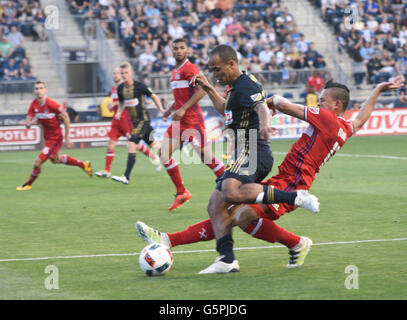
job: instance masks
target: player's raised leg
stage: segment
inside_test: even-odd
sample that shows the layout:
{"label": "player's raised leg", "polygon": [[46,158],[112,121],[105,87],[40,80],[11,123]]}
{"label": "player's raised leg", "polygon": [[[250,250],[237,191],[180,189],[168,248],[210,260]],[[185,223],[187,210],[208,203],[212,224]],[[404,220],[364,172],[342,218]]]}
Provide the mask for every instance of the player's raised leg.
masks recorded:
{"label": "player's raised leg", "polygon": [[28,180],[23,184],[22,185],[17,187],[16,190],[19,191],[27,191],[32,189],[32,183],[37,179],[41,172],[42,161],[39,156],[35,159],[33,169],[30,175]]}

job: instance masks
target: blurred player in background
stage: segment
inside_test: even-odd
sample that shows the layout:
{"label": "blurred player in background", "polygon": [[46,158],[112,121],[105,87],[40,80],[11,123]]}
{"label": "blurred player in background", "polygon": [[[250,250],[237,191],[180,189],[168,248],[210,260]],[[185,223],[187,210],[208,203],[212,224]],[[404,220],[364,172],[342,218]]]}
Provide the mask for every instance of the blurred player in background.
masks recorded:
{"label": "blurred player in background", "polygon": [[64,140],[62,129],[60,125],[60,120],[63,121],[65,128],[65,144],[68,148],[73,147],[69,137],[70,123],[69,117],[64,106],[61,105],[46,95],[47,91],[44,81],[37,80],[33,91],[37,98],[32,101],[28,111],[25,126],[29,128],[38,121],[42,124],[44,139],[44,147],[35,160],[33,170],[28,180],[21,186],[17,187],[18,192],[32,189],[32,184],[38,177],[41,172],[41,165],[49,159],[55,164],[62,164],[80,167],[87,173],[89,177],[92,177],[92,171],[90,161],[83,162],[68,155],[60,155],[59,152]]}
{"label": "blurred player in background", "polygon": [[[158,149],[160,145],[158,141],[154,140],[153,131],[150,121],[150,117],[145,105],[144,95],[151,98],[158,109],[163,113],[165,112],[157,95],[156,95],[144,84],[133,79],[133,73],[132,66],[127,62],[120,65],[120,70],[123,81],[117,88],[117,93],[118,107],[114,118],[119,121],[123,113],[127,111],[133,125],[130,135],[127,135],[129,140],[128,145],[128,156],[126,169],[123,176],[112,176],[113,180],[128,185],[130,180],[130,175],[136,161],[136,152],[138,148],[143,149],[140,145],[144,139],[144,141],[153,148]],[[158,166],[159,164],[159,158],[156,159]]]}
{"label": "blurred player in background", "polygon": [[[389,82],[379,83],[372,92],[357,115],[352,120],[346,120],[342,117],[349,103],[349,89],[341,84],[328,82],[321,94],[317,108],[295,104],[280,96],[274,96],[266,100],[269,107],[302,120],[307,121],[309,125],[302,135],[294,144],[279,167],[278,174],[267,180],[262,182],[266,192],[274,187],[288,191],[292,190],[309,189],[321,167],[342,147],[349,138],[362,128],[374,109],[375,103],[381,92],[388,90],[401,88],[402,84],[402,78],[398,77]],[[274,243],[278,242],[286,246],[289,250],[289,261],[286,268],[297,268],[303,264],[312,244],[311,239],[293,234],[273,222],[286,213],[295,210],[297,207],[286,204],[275,204],[257,203],[234,206],[229,209],[231,226],[238,225],[242,230],[255,238]],[[164,233],[149,227],[140,221],[135,224],[139,234],[145,241],[162,243],[169,248],[179,245],[211,240],[215,238],[211,220],[207,219],[193,225],[182,231],[173,233]],[[231,268],[217,268],[216,272],[230,272]]]}
{"label": "blurred player in background", "polygon": [[178,164],[172,157],[173,152],[181,147],[185,142],[189,141],[193,148],[199,155],[201,159],[212,171],[217,178],[224,173],[224,163],[213,156],[210,143],[207,138],[204,116],[198,102],[206,93],[199,87],[194,87],[190,82],[193,76],[199,73],[198,67],[189,61],[187,57],[188,46],[186,39],[175,39],[172,45],[173,54],[176,61],[176,65],[172,72],[171,81],[171,85],[174,97],[174,104],[164,113],[163,118],[166,119],[172,114],[172,123],[166,131],[162,144],[160,156],[162,162],[176,189],[175,199],[169,209],[171,211],[177,209],[192,198],[191,194],[185,187],[180,172]]}
{"label": "blurred player in background", "polygon": [[[117,92],[117,87],[123,82],[120,67],[114,69],[113,74],[114,85],[111,90],[111,96],[112,102],[108,104],[109,111],[115,111],[111,123],[111,128],[109,134],[109,141],[105,156],[105,168],[103,171],[95,172],[96,176],[104,178],[111,178],[111,165],[115,156],[115,147],[118,140],[121,136],[128,138],[131,136],[131,132],[133,128],[133,124],[127,109],[123,110],[120,119],[116,119],[118,99]],[[156,166],[156,171],[161,170],[161,165],[158,156],[152,152],[148,146],[142,142],[138,144],[138,149],[143,153],[150,158],[152,163]]]}

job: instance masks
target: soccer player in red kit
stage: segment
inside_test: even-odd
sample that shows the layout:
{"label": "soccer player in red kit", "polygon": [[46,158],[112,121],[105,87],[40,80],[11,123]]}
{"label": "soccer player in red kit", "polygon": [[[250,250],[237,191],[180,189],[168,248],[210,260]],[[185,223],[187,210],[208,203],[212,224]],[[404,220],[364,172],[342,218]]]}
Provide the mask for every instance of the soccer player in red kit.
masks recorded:
{"label": "soccer player in red kit", "polygon": [[[105,156],[105,169],[102,171],[95,172],[96,176],[104,178],[111,178],[111,165],[115,156],[115,147],[118,140],[121,136],[129,138],[133,129],[133,124],[130,116],[126,108],[122,113],[120,119],[116,119],[117,107],[118,101],[117,88],[123,81],[120,68],[118,67],[113,70],[113,77],[114,85],[111,90],[112,103],[108,105],[109,110],[113,110],[114,114],[111,123],[111,128],[109,132],[109,141]],[[152,163],[156,166],[157,173],[161,168],[159,157],[151,151],[151,149],[144,143],[139,143],[138,148],[140,151],[150,158]]]}
{"label": "soccer player in red kit", "polygon": [[35,160],[33,170],[28,180],[21,186],[17,187],[18,192],[32,189],[32,184],[37,178],[41,172],[41,166],[49,158],[53,163],[57,164],[61,163],[73,166],[77,166],[84,170],[92,178],[92,169],[89,161],[83,162],[68,155],[60,155],[59,152],[64,140],[60,123],[61,118],[65,127],[65,143],[68,148],[72,146],[69,137],[70,120],[65,108],[54,100],[46,96],[46,87],[44,82],[40,81],[36,81],[34,91],[37,98],[33,100],[29,108],[25,124],[27,128],[39,121],[42,125],[45,143],[41,152]]}
{"label": "soccer player in red kit", "polygon": [[[288,247],[290,259],[286,267],[291,268],[299,267],[303,264],[312,244],[311,239],[302,236],[298,236],[277,225],[274,221],[286,213],[295,210],[295,206],[282,203],[273,204],[273,188],[287,191],[309,189],[321,167],[340,149],[351,136],[360,129],[369,118],[374,108],[377,99],[382,91],[400,88],[404,84],[399,76],[392,81],[378,84],[372,92],[355,118],[346,121],[343,116],[349,102],[349,90],[346,86],[332,82],[328,82],[320,96],[318,107],[316,108],[295,104],[280,96],[273,96],[267,100],[268,106],[284,113],[308,122],[308,126],[300,138],[294,144],[279,167],[278,174],[259,185],[259,196],[255,204],[245,204],[229,208],[230,220],[226,222],[234,226],[238,225],[242,230],[256,238],[271,242],[278,242]],[[191,226],[182,231],[174,233],[164,233],[149,227],[140,221],[135,224],[140,236],[149,243],[156,242],[165,244],[169,248],[179,245],[215,239],[211,221],[207,219]],[[199,273],[223,273],[232,271],[223,263],[215,262],[214,264]]]}
{"label": "soccer player in red kit", "polygon": [[193,86],[190,82],[193,76],[199,73],[198,67],[189,61],[187,57],[188,46],[185,39],[175,39],[172,44],[173,54],[176,61],[176,66],[172,71],[171,82],[174,98],[174,104],[164,113],[163,118],[166,119],[173,113],[172,118],[173,122],[169,127],[166,132],[162,143],[160,157],[163,164],[176,188],[176,194],[173,202],[169,209],[171,211],[176,209],[192,198],[191,193],[185,188],[177,162],[171,157],[174,151],[179,148],[184,142],[189,141],[194,149],[199,155],[201,159],[212,171],[217,178],[224,173],[224,164],[212,155],[210,143],[207,138],[205,127],[205,120],[201,109],[198,102],[206,94],[201,88]]}

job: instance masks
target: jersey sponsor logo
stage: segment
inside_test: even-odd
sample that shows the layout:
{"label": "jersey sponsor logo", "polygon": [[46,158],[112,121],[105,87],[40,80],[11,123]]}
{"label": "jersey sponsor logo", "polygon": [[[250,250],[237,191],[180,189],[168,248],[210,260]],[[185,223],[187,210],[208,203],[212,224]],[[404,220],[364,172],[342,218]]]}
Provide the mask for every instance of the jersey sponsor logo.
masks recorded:
{"label": "jersey sponsor logo", "polygon": [[124,103],[125,107],[134,107],[138,105],[139,104],[139,100],[136,98],[132,99],[128,99],[124,100]]}
{"label": "jersey sponsor logo", "polygon": [[311,137],[314,132],[314,127],[311,125],[309,125],[304,131],[304,133],[310,137]]}
{"label": "jersey sponsor logo", "polygon": [[254,94],[250,96],[251,98],[254,102],[258,102],[262,100],[262,95],[261,93],[257,93],[255,94]]}
{"label": "jersey sponsor logo", "polygon": [[319,114],[319,108],[313,107],[308,107],[308,109],[311,113],[315,114]]}
{"label": "jersey sponsor logo", "polygon": [[177,89],[181,89],[190,87],[189,86],[189,81],[187,80],[178,80],[174,81],[171,81],[171,86],[172,90]]}
{"label": "jersey sponsor logo", "polygon": [[224,115],[225,121],[225,125],[228,125],[232,123],[233,122],[233,118],[232,111],[230,110],[226,110],[225,113],[225,117]]}
{"label": "jersey sponsor logo", "polygon": [[56,116],[55,113],[51,113],[45,112],[43,113],[36,113],[35,117],[38,119],[51,119],[55,117]]}
{"label": "jersey sponsor logo", "polygon": [[176,73],[175,75],[175,79],[178,80],[179,80],[181,76],[180,73]]}

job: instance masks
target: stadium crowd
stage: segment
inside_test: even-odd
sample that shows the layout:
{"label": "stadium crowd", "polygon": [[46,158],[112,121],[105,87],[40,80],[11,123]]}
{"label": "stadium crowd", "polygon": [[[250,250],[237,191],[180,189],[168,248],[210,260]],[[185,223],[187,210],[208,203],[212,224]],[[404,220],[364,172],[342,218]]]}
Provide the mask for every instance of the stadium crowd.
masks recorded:
{"label": "stadium crowd", "polygon": [[[324,58],[316,49],[314,44],[305,38],[298,28],[295,20],[286,7],[282,7],[279,0],[250,0],[246,1],[214,0],[185,0],[181,1],[169,0],[165,1],[145,0],[134,1],[120,0],[71,0],[71,12],[87,19],[99,19],[107,35],[112,36],[119,32],[122,44],[129,57],[137,61],[136,69],[144,79],[146,75],[159,76],[167,75],[176,63],[171,52],[170,41],[180,37],[188,38],[190,48],[189,60],[199,65],[202,71],[207,71],[208,51],[219,44],[227,44],[233,46],[238,52],[242,67],[257,76],[259,80],[287,84],[306,83],[311,70],[324,69],[326,65]],[[158,80],[152,84],[157,89],[164,84]],[[307,72],[295,72],[303,69]]]}
{"label": "stadium crowd", "polygon": [[[24,40],[25,36],[32,36],[34,40],[46,40],[46,34],[44,26],[45,20],[45,14],[41,8],[39,0],[20,0],[16,1],[0,1],[0,92],[15,92],[23,90],[31,93],[33,86],[33,80],[36,79],[24,46]],[[17,80],[25,80],[25,83],[18,84]]]}
{"label": "stadium crowd", "polygon": [[321,17],[332,26],[338,40],[339,49],[347,52],[352,59],[354,80],[358,89],[365,81],[369,84],[376,84],[399,75],[406,79],[407,75],[407,0],[401,0],[331,0],[310,0],[316,7],[321,8]]}

